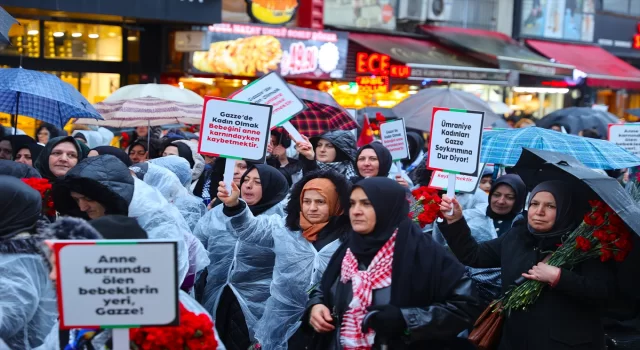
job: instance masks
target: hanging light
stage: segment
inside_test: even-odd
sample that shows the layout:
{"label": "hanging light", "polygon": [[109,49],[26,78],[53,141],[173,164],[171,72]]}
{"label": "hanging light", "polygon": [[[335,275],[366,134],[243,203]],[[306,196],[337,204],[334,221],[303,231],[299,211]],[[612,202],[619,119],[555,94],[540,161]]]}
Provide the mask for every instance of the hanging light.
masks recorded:
{"label": "hanging light", "polygon": [[64,36],[64,32],[54,32],[52,35],[55,37],[60,38],[58,37],[62,37]]}
{"label": "hanging light", "polygon": [[76,33],[72,33],[72,37],[77,38],[82,37],[83,34],[79,32],[74,32]]}
{"label": "hanging light", "polygon": [[29,34],[27,35],[34,36],[39,34],[39,31],[37,30],[30,30],[26,33]]}
{"label": "hanging light", "polygon": [[93,33],[91,34],[89,34],[88,37],[92,39],[96,39],[99,38],[99,34]]}

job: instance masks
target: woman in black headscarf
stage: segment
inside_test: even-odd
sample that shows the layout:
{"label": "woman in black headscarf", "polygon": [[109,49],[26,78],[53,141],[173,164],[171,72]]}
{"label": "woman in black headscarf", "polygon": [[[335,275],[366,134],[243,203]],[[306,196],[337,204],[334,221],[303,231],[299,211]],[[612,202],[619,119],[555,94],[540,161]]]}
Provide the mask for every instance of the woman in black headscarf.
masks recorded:
{"label": "woman in black headscarf", "polygon": [[0,246],[0,294],[2,298],[0,305],[0,338],[4,340],[11,349],[32,349],[42,344],[44,339],[53,325],[57,317],[57,309],[55,292],[48,278],[49,270],[46,258],[40,247],[39,240],[35,237],[36,225],[42,211],[42,200],[39,192],[33,189],[19,179],[2,175],[0,179]]}
{"label": "woman in black headscarf", "polygon": [[130,158],[126,152],[121,149],[111,146],[100,146],[94,148],[89,152],[88,157],[93,157],[101,155],[109,154],[114,156],[120,160],[128,167],[132,166],[133,164]]}
{"label": "woman in black headscarf", "polygon": [[527,193],[525,184],[519,176],[515,174],[508,174],[500,177],[493,183],[489,192],[489,204],[487,207],[486,215],[493,220],[495,229],[498,236],[502,235],[510,229],[514,221],[523,210],[525,205]]}
{"label": "woman in black headscarf", "polygon": [[84,147],[71,136],[61,136],[52,139],[46,144],[39,157],[35,161],[34,166],[40,173],[42,177],[51,181],[64,175],[79,162],[85,158],[89,152],[88,148]]}
{"label": "woman in black headscarf", "polygon": [[187,160],[190,164],[190,168],[194,169],[193,168],[195,164],[191,148],[187,145],[181,142],[175,142],[175,139],[168,139],[169,142],[165,144],[162,150],[161,155],[163,157],[172,155],[176,155]]}
{"label": "woman in black headscarf", "polygon": [[[569,183],[558,181],[545,181],[535,187],[531,193],[526,220],[517,221],[510,230],[494,240],[477,243],[472,237],[457,200],[444,197],[440,208],[446,221],[438,225],[453,252],[466,265],[479,268],[501,267],[503,293],[523,281],[522,277],[548,283],[550,287],[544,289],[534,304],[528,307],[528,311],[513,311],[505,317],[499,349],[537,349],[560,350],[571,349],[600,350],[604,348],[604,337],[599,306],[608,303],[614,288],[613,276],[609,266],[596,259],[586,261],[575,266],[553,267],[543,262],[562,242],[563,238],[577,227],[585,210],[581,210],[584,203],[578,203]],[[447,214],[453,208],[453,215]]]}
{"label": "woman in black headscarf", "polygon": [[352,178],[350,182],[355,183],[365,178],[374,177],[376,176],[385,177],[389,176],[393,160],[391,154],[385,146],[378,142],[373,142],[360,148],[356,156],[355,169],[357,176]]}
{"label": "woman in black headscarf", "polygon": [[13,158],[15,162],[24,164],[30,167],[33,167],[34,163],[45,148],[41,145],[34,142],[35,143],[29,143],[23,144],[13,148],[14,154]]}
{"label": "woman in black headscarf", "polygon": [[[222,203],[217,198],[218,183],[223,180],[226,164],[226,158],[217,158],[214,163],[211,169],[202,173],[193,191],[194,195],[203,199],[204,202],[210,209]],[[248,167],[254,163],[247,161],[242,161],[236,160],[234,171],[234,181],[239,188],[242,175],[246,172]]]}
{"label": "woman in black headscarf", "polygon": [[[423,234],[418,226],[408,217],[409,205],[405,198],[405,189],[389,178],[373,177],[357,182],[352,190],[349,214],[353,230],[346,242],[334,254],[322,278],[319,288],[312,292],[304,322],[321,335],[312,346],[316,349],[339,349],[343,347],[366,349],[386,343],[393,349],[441,349],[447,341],[454,339],[457,334],[471,325],[479,312],[473,294],[472,283],[464,274],[464,267],[428,236]],[[362,324],[366,314],[372,311],[378,311],[371,314],[368,325],[375,333],[363,333]],[[349,307],[357,304],[361,307]]]}

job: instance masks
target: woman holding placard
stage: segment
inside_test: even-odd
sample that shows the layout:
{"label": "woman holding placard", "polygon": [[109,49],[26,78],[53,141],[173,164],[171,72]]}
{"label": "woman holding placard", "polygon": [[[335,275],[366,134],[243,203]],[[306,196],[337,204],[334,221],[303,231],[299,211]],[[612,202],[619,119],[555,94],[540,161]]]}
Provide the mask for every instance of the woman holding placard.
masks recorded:
{"label": "woman holding placard", "polygon": [[302,157],[299,157],[303,164],[303,174],[319,169],[330,169],[344,176],[349,179],[357,175],[354,169],[354,165],[356,154],[356,141],[354,135],[349,131],[338,130],[327,132],[321,136],[310,139],[303,136],[304,140],[297,143],[296,149]]}
{"label": "woman holding placard", "polygon": [[[261,348],[266,350],[287,349],[289,341],[296,343],[297,339],[291,339],[299,328],[308,298],[308,292],[317,285],[331,256],[341,244],[344,236],[349,229],[349,222],[345,214],[348,203],[349,186],[347,180],[333,171],[311,172],[294,186],[287,207],[287,215],[285,219],[276,215],[255,217],[244,200],[239,200],[240,189],[234,184],[230,195],[222,181],[218,190],[218,197],[225,205],[223,211],[227,218],[227,224],[242,241],[272,249],[276,257],[270,296],[266,303],[264,315],[255,327],[255,338],[260,342]],[[300,347],[291,346],[292,350]]]}
{"label": "woman holding placard", "polygon": [[[392,156],[389,150],[380,142],[373,142],[360,148],[357,153],[355,165],[356,176],[350,179],[353,184],[365,178],[374,177],[388,177],[393,179],[406,189],[410,188],[411,184],[409,179],[400,174],[394,175],[390,174],[393,164]],[[394,170],[402,172],[402,170],[397,168]]]}

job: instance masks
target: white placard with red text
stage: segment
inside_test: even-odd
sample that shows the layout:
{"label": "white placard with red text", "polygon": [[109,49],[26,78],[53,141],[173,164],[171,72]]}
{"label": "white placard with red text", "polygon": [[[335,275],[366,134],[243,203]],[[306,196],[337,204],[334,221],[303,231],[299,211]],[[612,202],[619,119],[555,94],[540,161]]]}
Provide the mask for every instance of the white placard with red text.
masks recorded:
{"label": "white placard with red text", "polygon": [[404,123],[404,118],[392,121],[386,122],[380,125],[380,135],[382,143],[390,152],[394,161],[405,159],[409,157],[409,149],[407,140],[405,124]]}
{"label": "white placard with red text", "polygon": [[[455,192],[466,193],[472,193],[477,189],[480,178],[479,176],[473,176],[457,174],[456,173]],[[448,178],[449,174],[439,171],[434,171],[430,181],[428,187],[441,190],[447,190],[448,184]],[[485,164],[483,163],[479,163],[478,174],[482,174]]]}

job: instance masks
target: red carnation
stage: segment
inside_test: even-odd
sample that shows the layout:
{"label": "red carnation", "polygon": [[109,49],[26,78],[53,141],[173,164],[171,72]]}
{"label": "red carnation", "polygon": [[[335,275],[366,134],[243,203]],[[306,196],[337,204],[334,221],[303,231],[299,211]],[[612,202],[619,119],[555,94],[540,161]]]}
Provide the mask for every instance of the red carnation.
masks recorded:
{"label": "red carnation", "polygon": [[584,222],[588,225],[598,227],[605,223],[605,218],[603,214],[597,211],[595,211],[588,214],[584,216]]}
{"label": "red carnation", "polygon": [[51,193],[52,187],[51,183],[47,179],[37,178],[26,178],[21,180],[31,187],[39,192],[42,199],[42,211],[44,215],[51,216],[55,216],[56,214],[55,208]]}
{"label": "red carnation", "polygon": [[609,261],[613,256],[613,253],[607,248],[606,248],[603,246],[600,250],[600,260],[603,262]]}
{"label": "red carnation", "polygon": [[580,236],[576,238],[576,248],[586,252],[587,250],[588,252],[591,248],[591,242],[587,239],[581,236]]}

